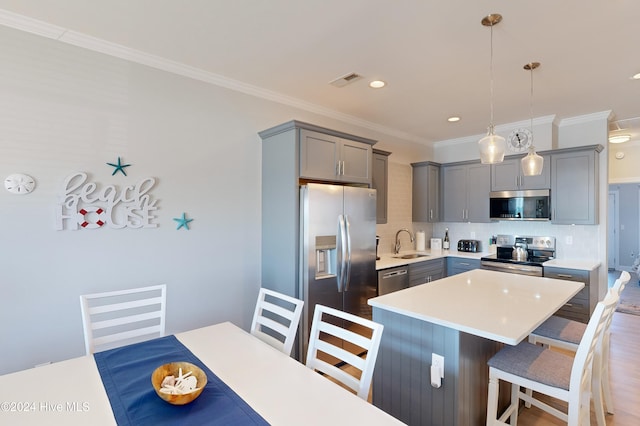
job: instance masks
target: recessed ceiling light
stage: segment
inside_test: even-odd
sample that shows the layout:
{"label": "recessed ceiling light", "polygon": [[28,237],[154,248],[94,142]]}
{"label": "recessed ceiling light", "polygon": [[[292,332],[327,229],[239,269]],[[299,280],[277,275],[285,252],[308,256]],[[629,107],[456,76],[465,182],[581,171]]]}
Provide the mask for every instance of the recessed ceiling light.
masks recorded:
{"label": "recessed ceiling light", "polygon": [[640,80],[640,73],[638,73],[634,75],[633,74],[632,79],[638,80],[639,78]]}
{"label": "recessed ceiling light", "polygon": [[452,116],[447,119],[448,122],[456,122],[460,121],[461,118],[457,116]]}
{"label": "recessed ceiling light", "polygon": [[617,143],[623,143],[629,141],[631,137],[629,136],[631,135],[617,135],[609,137],[609,142],[612,143],[616,144]]}
{"label": "recessed ceiling light", "polygon": [[369,83],[369,85],[371,88],[378,89],[383,87],[387,84],[384,81],[380,80],[374,80]]}

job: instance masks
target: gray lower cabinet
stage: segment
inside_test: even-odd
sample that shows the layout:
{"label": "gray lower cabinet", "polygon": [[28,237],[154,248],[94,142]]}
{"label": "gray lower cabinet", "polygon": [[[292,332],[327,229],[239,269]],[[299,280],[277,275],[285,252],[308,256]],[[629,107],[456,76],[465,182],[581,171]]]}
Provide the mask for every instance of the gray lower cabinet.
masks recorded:
{"label": "gray lower cabinet", "polygon": [[308,179],[317,179],[338,182],[360,183],[371,184],[372,176],[372,148],[371,144],[348,139],[334,135],[306,129],[300,129],[300,177]]}
{"label": "gray lower cabinet", "polygon": [[447,257],[447,276],[451,276],[472,270],[480,268],[480,259],[473,259],[454,257]]}
{"label": "gray lower cabinet", "polygon": [[491,191],[523,190],[542,189],[549,189],[551,186],[550,159],[550,155],[542,155],[544,161],[542,174],[538,176],[524,176],[521,166],[521,162],[522,156],[505,159],[502,163],[491,165]]}
{"label": "gray lower cabinet", "polygon": [[569,150],[564,150],[559,153],[552,153],[551,160],[552,185],[551,191],[552,224],[569,224],[592,225],[598,223],[598,198],[599,152],[604,148],[600,145]]}
{"label": "gray lower cabinet", "polygon": [[590,317],[598,301],[598,268],[592,271],[553,267],[547,267],[543,267],[544,277],[572,281],[582,282],[586,285],[582,290],[561,308],[557,311],[556,315],[566,318],[579,321],[584,323],[588,323]]}
{"label": "gray lower cabinet", "polygon": [[388,183],[388,156],[392,153],[385,151],[373,149],[373,163],[372,186],[377,191],[376,200],[376,224],[387,224]]}
{"label": "gray lower cabinet", "polygon": [[444,278],[445,274],[445,262],[444,258],[413,263],[409,264],[409,285],[410,287],[430,282],[439,279]]}
{"label": "gray lower cabinet", "polygon": [[443,222],[462,222],[485,223],[490,222],[489,202],[490,188],[490,166],[476,162],[460,164],[451,164],[442,166],[443,212]]}
{"label": "gray lower cabinet", "polygon": [[441,168],[439,164],[431,162],[422,162],[420,163],[412,163],[412,218],[413,222],[440,222],[441,218],[440,209],[440,201],[441,197],[440,190],[441,180],[440,178]]}

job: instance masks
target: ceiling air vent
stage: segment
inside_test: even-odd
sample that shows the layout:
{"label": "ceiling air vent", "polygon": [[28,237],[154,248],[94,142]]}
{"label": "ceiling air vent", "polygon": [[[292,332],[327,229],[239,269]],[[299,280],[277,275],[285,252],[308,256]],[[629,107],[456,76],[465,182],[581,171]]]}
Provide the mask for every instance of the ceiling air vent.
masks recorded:
{"label": "ceiling air vent", "polygon": [[337,78],[329,82],[329,84],[339,88],[347,85],[362,78],[362,76],[354,72],[352,72]]}

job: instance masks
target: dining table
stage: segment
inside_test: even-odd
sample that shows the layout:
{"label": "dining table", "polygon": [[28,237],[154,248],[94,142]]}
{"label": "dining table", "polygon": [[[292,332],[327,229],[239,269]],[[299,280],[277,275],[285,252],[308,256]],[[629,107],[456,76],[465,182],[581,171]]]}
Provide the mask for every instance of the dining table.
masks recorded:
{"label": "dining table", "polygon": [[[169,336],[0,376],[0,424],[22,425],[49,424],[80,425],[97,425],[192,424],[351,425],[355,424],[390,425],[403,423],[289,356],[272,347],[229,321]],[[208,383],[198,398],[187,405],[170,405],[155,394],[151,381],[151,374],[163,361],[186,361],[200,365],[207,373]]]}

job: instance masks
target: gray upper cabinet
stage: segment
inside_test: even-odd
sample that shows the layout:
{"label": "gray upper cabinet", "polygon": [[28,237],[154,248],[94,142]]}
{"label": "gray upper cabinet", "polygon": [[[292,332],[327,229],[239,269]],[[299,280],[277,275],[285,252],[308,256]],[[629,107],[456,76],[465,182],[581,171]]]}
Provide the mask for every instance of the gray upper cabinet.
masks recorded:
{"label": "gray upper cabinet", "polygon": [[422,162],[420,163],[412,163],[412,220],[415,222],[438,222],[441,220],[440,207],[440,178],[441,168],[439,164],[430,162]]}
{"label": "gray upper cabinet", "polygon": [[316,179],[335,182],[362,183],[372,185],[372,148],[371,144],[348,139],[334,135],[306,129],[300,129],[300,177],[308,179]]}
{"label": "gray upper cabinet", "polygon": [[442,166],[443,212],[443,222],[472,222],[476,223],[489,222],[490,166],[476,162],[470,163],[446,165]]}
{"label": "gray upper cabinet", "polygon": [[598,223],[598,196],[599,152],[604,148],[600,145],[566,150],[551,155],[551,172],[553,177],[552,181],[551,196],[552,224],[569,224],[592,225]]}
{"label": "gray upper cabinet", "polygon": [[377,191],[376,202],[376,224],[383,224],[387,223],[387,212],[388,190],[388,156],[392,153],[385,151],[373,149],[373,163],[372,186]]}
{"label": "gray upper cabinet", "polygon": [[550,155],[542,155],[544,162],[542,174],[538,176],[524,176],[521,167],[521,157],[505,159],[502,163],[491,165],[491,191],[523,190],[544,189],[549,189],[551,186],[550,159]]}

